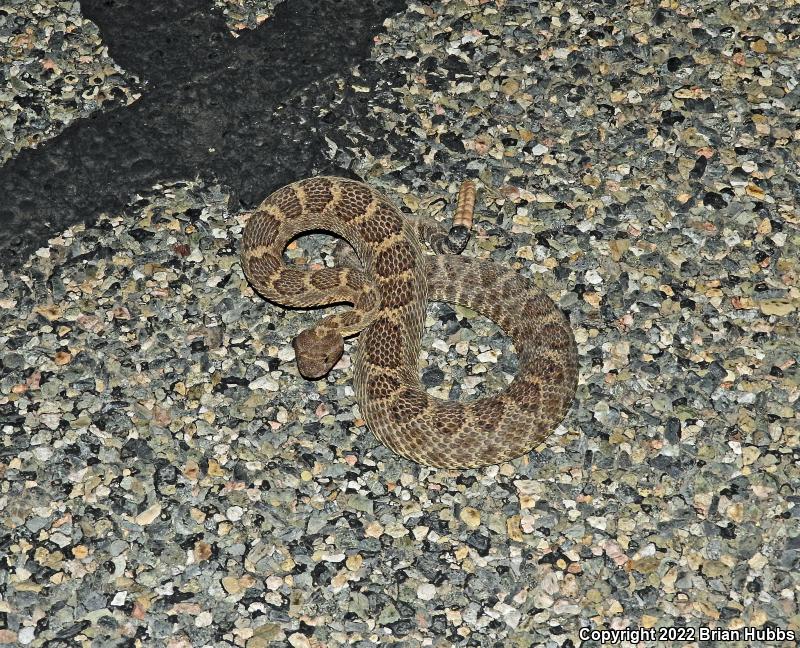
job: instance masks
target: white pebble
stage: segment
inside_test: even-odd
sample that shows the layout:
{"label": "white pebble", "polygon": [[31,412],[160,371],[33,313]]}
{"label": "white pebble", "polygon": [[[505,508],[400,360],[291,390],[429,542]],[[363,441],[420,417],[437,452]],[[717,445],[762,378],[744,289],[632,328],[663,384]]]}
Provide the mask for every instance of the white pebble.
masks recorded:
{"label": "white pebble", "polygon": [[266,585],[268,590],[274,591],[282,587],[283,583],[283,579],[280,577],[274,575],[270,575],[266,580]]}
{"label": "white pebble", "polygon": [[417,591],[417,597],[421,600],[425,601],[429,601],[433,599],[436,595],[436,588],[433,584],[425,583],[418,586]]}
{"label": "white pebble", "polygon": [[51,457],[53,453],[52,449],[46,446],[36,446],[33,451],[36,458],[40,461],[47,461]]}
{"label": "white pebble", "polygon": [[213,617],[211,613],[207,611],[202,611],[195,619],[195,626],[200,628],[201,627],[207,627],[211,625],[213,621]]}
{"label": "white pebble", "polygon": [[117,607],[124,605],[127,598],[128,591],[122,590],[124,591],[117,592],[109,605]]}
{"label": "white pebble", "polygon": [[607,527],[607,521],[605,518],[597,516],[589,516],[586,521],[593,527],[604,531]]}
{"label": "white pebble", "polygon": [[531,149],[531,154],[535,156],[541,156],[548,152],[549,148],[541,144],[538,144]]}
{"label": "white pebble", "polygon": [[31,643],[35,639],[34,628],[32,627],[23,627],[19,632],[17,638],[20,644],[27,645]]}
{"label": "white pebble", "polygon": [[498,358],[500,354],[500,351],[495,349],[491,349],[478,354],[477,358],[479,362],[487,362],[496,363]]}
{"label": "white pebble", "polygon": [[599,274],[596,269],[589,269],[585,274],[585,278],[588,283],[593,285],[597,285],[602,283],[602,278]]}
{"label": "white pebble", "polygon": [[226,510],[226,515],[227,519],[233,522],[239,521],[243,515],[243,508],[239,506],[232,506]]}
{"label": "white pebble", "polygon": [[250,382],[248,386],[250,390],[254,390],[263,389],[267,391],[276,392],[279,388],[279,383],[275,379],[268,375],[264,375]]}
{"label": "white pebble", "polygon": [[295,356],[295,352],[293,346],[289,345],[281,348],[278,352],[278,359],[285,362],[289,361],[294,360]]}
{"label": "white pebble", "polygon": [[290,645],[294,648],[310,648],[311,644],[308,638],[301,633],[297,632],[289,636],[288,640]]}

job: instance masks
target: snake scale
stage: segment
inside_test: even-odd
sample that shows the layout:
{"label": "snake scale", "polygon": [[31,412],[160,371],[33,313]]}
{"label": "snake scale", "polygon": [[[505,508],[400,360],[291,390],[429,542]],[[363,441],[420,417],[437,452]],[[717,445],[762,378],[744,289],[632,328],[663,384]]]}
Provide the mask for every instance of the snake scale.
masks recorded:
{"label": "snake scale", "polygon": [[[404,216],[386,197],[366,184],[338,177],[315,177],[286,185],[267,197],[250,216],[243,234],[241,253],[243,272],[256,291],[268,300],[285,307],[314,307],[347,302],[354,308],[327,316],[314,326],[301,332],[293,341],[300,374],[313,380],[325,376],[343,354],[343,338],[360,333],[354,368],[354,386],[362,416],[379,441],[406,458],[434,467],[465,468],[496,464],[525,454],[544,440],[566,415],[576,391],[578,368],[576,345],[567,318],[530,280],[493,262],[457,256],[466,243],[474,202],[474,185],[469,181],[462,185],[456,219],[449,233],[432,220],[422,221]],[[464,305],[497,322],[512,339],[519,357],[519,369],[511,384],[495,395],[469,402],[444,401],[428,395],[421,383],[417,366],[427,302],[442,301]],[[360,262],[317,269],[291,267],[282,261],[283,250],[291,240],[306,231],[327,231],[349,242]],[[423,240],[438,254],[424,254]]]}

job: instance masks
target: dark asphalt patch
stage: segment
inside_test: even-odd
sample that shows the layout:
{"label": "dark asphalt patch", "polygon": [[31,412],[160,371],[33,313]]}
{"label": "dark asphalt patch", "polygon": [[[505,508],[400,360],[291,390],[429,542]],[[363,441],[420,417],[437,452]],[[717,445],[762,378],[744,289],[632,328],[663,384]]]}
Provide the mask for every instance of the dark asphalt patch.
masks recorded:
{"label": "dark asphalt patch", "polygon": [[[91,221],[102,212],[120,211],[136,192],[145,192],[158,181],[194,178],[219,181],[231,192],[233,209],[253,207],[273,189],[301,177],[326,172],[348,175],[348,169],[332,167],[323,153],[329,148],[324,136],[345,120],[369,134],[378,122],[370,118],[365,95],[348,89],[339,98],[335,75],[348,76],[348,69],[365,59],[384,19],[404,9],[404,0],[288,0],[278,5],[276,13],[259,28],[232,38],[221,18],[211,10],[211,3],[186,0],[83,0],[82,12],[98,24],[110,53],[120,65],[146,81],[139,101],[76,121],[55,138],[36,149],[24,150],[0,169],[0,268],[8,270],[19,266],[32,251],[46,244],[47,238],[75,223]],[[325,121],[316,124],[316,108],[336,101],[336,109]],[[380,71],[368,64],[371,73],[358,78],[360,86],[378,82]],[[373,134],[379,150],[384,135]]]}

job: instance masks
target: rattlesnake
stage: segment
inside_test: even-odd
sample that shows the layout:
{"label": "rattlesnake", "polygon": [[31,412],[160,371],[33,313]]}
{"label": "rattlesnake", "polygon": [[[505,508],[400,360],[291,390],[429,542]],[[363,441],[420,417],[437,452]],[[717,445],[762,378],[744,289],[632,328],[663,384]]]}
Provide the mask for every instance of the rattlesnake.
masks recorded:
{"label": "rattlesnake", "polygon": [[[463,183],[456,218],[449,234],[434,222],[405,218],[387,198],[364,183],[337,177],[318,177],[295,182],[273,192],[251,215],[243,233],[241,255],[244,274],[259,294],[284,307],[308,307],[350,302],[355,308],[328,316],[296,337],[294,343],[299,372],[309,379],[322,378],[343,355],[343,338],[361,332],[354,367],[355,392],[364,420],[379,440],[400,455],[429,466],[455,468],[475,467],[499,463],[526,453],[542,441],[564,417],[575,394],[578,373],[576,345],[567,319],[546,295],[529,280],[490,261],[471,259],[441,252],[460,252],[468,238],[475,192],[472,182]],[[511,336],[519,358],[519,370],[510,384],[497,394],[471,402],[445,401],[431,397],[422,387],[417,366],[427,301],[459,303],[494,320]],[[286,245],[301,233],[320,230],[335,234],[350,243],[361,263],[313,270],[288,267],[281,258]],[[438,254],[424,255],[421,240],[428,242]]]}

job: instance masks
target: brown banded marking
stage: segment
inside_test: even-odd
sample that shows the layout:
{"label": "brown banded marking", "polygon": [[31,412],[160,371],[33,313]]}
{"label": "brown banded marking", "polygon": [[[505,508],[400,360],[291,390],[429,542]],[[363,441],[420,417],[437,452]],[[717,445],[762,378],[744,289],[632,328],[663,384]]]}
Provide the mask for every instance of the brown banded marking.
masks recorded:
{"label": "brown banded marking", "polygon": [[532,320],[539,321],[545,316],[549,314],[552,308],[550,300],[544,294],[539,294],[526,300],[523,307],[524,311]]}
{"label": "brown banded marking", "polygon": [[325,268],[320,270],[314,271],[310,278],[310,284],[315,288],[324,291],[339,287],[347,284],[347,271],[339,268]]}
{"label": "brown banded marking", "polygon": [[429,400],[426,394],[420,390],[409,386],[401,386],[395,396],[392,406],[391,415],[396,423],[402,423],[413,422],[420,417],[429,411]]}
{"label": "brown banded marking", "polygon": [[574,345],[574,340],[558,321],[545,321],[538,325],[538,334],[546,343],[549,348],[560,352],[568,349]]}
{"label": "brown banded marking", "polygon": [[401,234],[403,230],[403,223],[402,216],[394,209],[379,201],[374,201],[364,213],[362,217],[357,219],[355,224],[360,235],[367,243],[378,243]]}
{"label": "brown banded marking", "polygon": [[271,254],[263,251],[262,253],[250,256],[246,259],[245,263],[250,274],[257,279],[260,285],[272,285],[272,279],[278,272],[282,266],[281,260]]}
{"label": "brown banded marking", "polygon": [[450,402],[433,401],[433,406],[431,415],[439,426],[444,437],[456,438],[463,429],[468,414],[466,408]]}
{"label": "brown banded marking", "polygon": [[402,327],[390,318],[384,315],[375,320],[366,334],[367,357],[372,364],[379,367],[390,368],[395,367],[402,355],[404,344],[404,336]]}
{"label": "brown banded marking", "polygon": [[373,201],[376,201],[376,196],[374,192],[364,184],[352,181],[345,181],[340,184],[340,203],[337,207],[337,212],[338,216],[348,222],[363,216],[369,212],[368,208]]}
{"label": "brown banded marking", "polygon": [[417,257],[411,244],[404,240],[400,240],[387,246],[379,251],[376,256],[374,266],[375,271],[380,275],[384,277],[393,277],[413,268],[415,265],[415,258]]}
{"label": "brown banded marking", "polygon": [[339,321],[344,328],[350,329],[355,327],[359,325],[362,321],[362,315],[358,311],[352,310],[339,314]]}
{"label": "brown banded marking", "polygon": [[279,189],[266,199],[262,205],[265,210],[277,209],[280,214],[280,218],[284,221],[297,218],[303,214],[303,209],[302,204],[298,195],[297,187],[292,185],[288,185]]}
{"label": "brown banded marking", "polygon": [[305,212],[317,213],[322,214],[328,206],[333,201],[332,182],[326,177],[309,179],[301,184],[302,190],[302,197],[301,201]]}
{"label": "brown banded marking", "polygon": [[277,292],[287,295],[291,295],[302,291],[305,287],[306,274],[300,270],[284,268],[272,282]]}
{"label": "brown banded marking", "polygon": [[482,275],[480,279],[481,280],[481,284],[485,289],[489,289],[493,288],[497,281],[497,274],[494,272],[487,272]]}
{"label": "brown banded marking", "polygon": [[262,241],[273,241],[276,239],[280,225],[280,221],[265,211],[260,211],[253,214],[250,219],[249,226],[245,231],[243,241],[243,246],[245,249],[256,248],[251,250],[251,254],[257,254],[261,252],[265,252],[271,249],[269,245],[257,245]]}
{"label": "brown banded marking", "polygon": [[502,419],[505,413],[506,407],[501,399],[496,397],[490,397],[482,401],[482,408],[473,408],[473,415],[476,428],[486,433],[490,433],[495,427],[498,421]]}
{"label": "brown banded marking", "polygon": [[396,377],[388,373],[384,373],[376,377],[367,387],[369,396],[372,401],[384,400],[395,396],[400,388],[400,382]]}
{"label": "brown banded marking", "polygon": [[540,377],[533,375],[521,379],[518,375],[505,390],[506,395],[515,402],[517,407],[522,411],[535,414],[540,410],[542,402],[542,387]]}
{"label": "brown banded marking", "polygon": [[348,227],[352,227],[355,220],[362,212],[355,213],[351,208],[343,191],[339,188],[333,190],[333,198],[324,209],[322,216],[322,221],[328,223],[340,223]]}
{"label": "brown banded marking", "polygon": [[405,307],[413,297],[415,283],[411,273],[404,273],[404,276],[399,276],[395,281],[385,282],[386,285],[382,286],[382,307],[389,309],[397,309]]}
{"label": "brown banded marking", "polygon": [[495,298],[498,302],[506,302],[515,297],[519,288],[519,282],[516,275],[507,275],[498,281],[498,285],[494,287],[495,294],[499,294],[499,299]]}
{"label": "brown banded marking", "polygon": [[473,216],[475,203],[476,191],[475,183],[471,180],[466,180],[462,182],[459,190],[457,208],[453,220],[453,227],[464,227],[468,229],[472,227]]}

